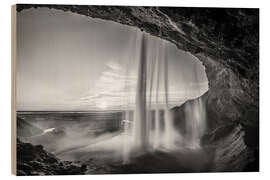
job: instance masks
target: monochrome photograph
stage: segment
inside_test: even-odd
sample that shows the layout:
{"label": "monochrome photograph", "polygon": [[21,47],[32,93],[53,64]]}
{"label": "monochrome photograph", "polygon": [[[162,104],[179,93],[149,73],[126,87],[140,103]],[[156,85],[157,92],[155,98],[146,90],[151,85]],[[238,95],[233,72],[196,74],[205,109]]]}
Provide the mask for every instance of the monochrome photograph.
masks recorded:
{"label": "monochrome photograph", "polygon": [[259,172],[259,8],[184,7],[79,5],[29,4],[18,4],[13,6],[13,72],[13,111],[14,173],[19,176],[108,174],[185,173],[218,172]]}

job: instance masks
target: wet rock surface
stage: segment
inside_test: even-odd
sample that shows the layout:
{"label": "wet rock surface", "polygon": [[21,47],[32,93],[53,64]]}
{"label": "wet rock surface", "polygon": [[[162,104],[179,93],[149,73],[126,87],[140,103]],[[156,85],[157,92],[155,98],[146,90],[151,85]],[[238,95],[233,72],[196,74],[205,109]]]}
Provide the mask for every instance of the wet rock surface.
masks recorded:
{"label": "wet rock surface", "polygon": [[[205,149],[198,149],[194,150],[186,149],[176,149],[178,150],[168,152],[164,151],[154,151],[132,156],[127,163],[123,163],[122,159],[114,158],[112,153],[106,152],[101,152],[97,153],[89,152],[83,155],[83,159],[88,159],[84,163],[88,165],[88,169],[87,174],[123,174],[146,173],[181,173],[204,172],[210,172],[213,165],[212,162],[212,154],[213,150],[209,148]],[[133,153],[136,154],[136,152]]]}
{"label": "wet rock surface", "polygon": [[[253,151],[247,147],[244,141],[244,137],[245,133],[241,125],[229,124],[231,125],[227,125],[221,126],[216,129],[212,132],[205,135],[202,139],[201,144],[205,147],[210,147],[214,148],[214,160],[213,158],[214,165],[212,169],[213,172],[234,172],[245,171],[247,166],[254,161]],[[252,169],[248,170],[252,172]]]}
{"label": "wet rock surface", "polygon": [[53,155],[54,154],[49,153],[45,150],[44,150],[42,145],[37,145],[35,146],[29,143],[25,143],[17,139],[17,175],[21,176],[28,175],[65,175],[84,174],[87,170],[87,166],[78,162],[62,161]]}
{"label": "wet rock surface", "polygon": [[[207,123],[208,129],[202,137],[200,142],[203,149],[208,149],[212,153],[212,157],[213,165],[210,171],[217,172],[228,172],[251,171],[259,171],[259,159],[258,136],[258,130],[255,125],[251,129],[247,129],[240,121],[234,121],[230,119],[226,122],[219,121],[225,114],[220,113],[216,110],[217,106],[211,101],[209,101],[209,92],[206,92],[203,96],[199,97],[206,103]],[[197,101],[198,97],[196,99],[188,101],[178,107],[174,107],[173,110],[175,118],[174,121],[176,127],[183,133],[183,127],[185,127],[185,107],[187,103],[192,103],[192,101]],[[228,106],[233,108],[233,105]]]}

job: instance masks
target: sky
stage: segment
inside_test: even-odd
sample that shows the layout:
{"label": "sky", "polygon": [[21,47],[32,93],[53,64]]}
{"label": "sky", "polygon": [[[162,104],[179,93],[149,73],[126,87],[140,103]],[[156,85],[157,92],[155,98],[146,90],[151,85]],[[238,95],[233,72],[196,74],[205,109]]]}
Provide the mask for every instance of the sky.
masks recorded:
{"label": "sky", "polygon": [[[113,22],[96,19],[68,12],[44,8],[23,10],[17,14],[17,47],[16,82],[16,104],[17,110],[24,111],[54,111],[58,110],[63,111],[79,111],[113,109],[134,105],[136,93],[136,86],[138,78],[138,66],[140,55],[140,49],[142,36],[143,32],[136,28],[122,25]],[[163,62],[165,53],[168,60],[168,91],[170,103],[177,104],[198,96],[204,93],[208,88],[208,82],[206,77],[204,68],[199,60],[188,53],[177,49],[174,44],[146,34],[147,50],[147,60],[155,64],[148,65],[149,72],[153,71],[152,89],[151,93],[154,97],[159,96],[161,101],[164,93],[164,78],[163,80],[164,69]],[[160,59],[160,70],[158,71],[156,59]]]}

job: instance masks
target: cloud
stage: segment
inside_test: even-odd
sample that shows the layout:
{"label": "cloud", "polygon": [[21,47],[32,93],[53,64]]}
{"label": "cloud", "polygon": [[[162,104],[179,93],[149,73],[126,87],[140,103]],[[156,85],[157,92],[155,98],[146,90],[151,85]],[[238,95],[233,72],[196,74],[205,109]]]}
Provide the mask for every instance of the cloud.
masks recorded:
{"label": "cloud", "polygon": [[129,72],[126,71],[124,67],[117,63],[112,61],[110,61],[110,62],[106,64],[106,69],[103,73],[102,71],[100,78],[96,81],[98,83],[94,84],[93,88],[81,96],[77,102],[79,105],[80,103],[91,104],[100,108],[120,106],[129,103],[127,102],[131,100],[128,98],[128,95],[134,96],[135,98],[136,81],[136,77]]}
{"label": "cloud", "polygon": [[[90,90],[86,92],[81,96],[80,96],[76,102],[79,105],[84,105],[90,108],[97,108],[101,109],[131,106],[135,106],[137,77],[136,76],[136,68],[133,69],[133,72],[128,72],[125,67],[121,66],[118,62],[111,61],[106,64],[105,72],[102,72],[99,78]],[[169,102],[178,104],[187,100],[191,98],[197,97],[203,92],[207,91],[206,84],[209,82],[188,82],[185,87],[189,87],[189,90],[180,90],[178,84],[169,84],[169,90],[168,94]],[[159,87],[160,88],[156,89],[155,81],[153,81],[153,87],[151,95],[151,103],[155,105],[157,96],[160,104],[164,104],[166,95],[165,89],[163,86],[162,82],[159,82]],[[148,88],[147,94],[148,102],[150,99],[150,93]]]}

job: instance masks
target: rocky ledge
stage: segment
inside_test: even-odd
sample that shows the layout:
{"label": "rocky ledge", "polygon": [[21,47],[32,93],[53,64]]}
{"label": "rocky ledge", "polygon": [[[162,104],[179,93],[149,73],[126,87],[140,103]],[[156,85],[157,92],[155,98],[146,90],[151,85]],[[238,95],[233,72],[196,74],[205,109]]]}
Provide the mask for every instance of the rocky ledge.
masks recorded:
{"label": "rocky ledge", "polygon": [[33,175],[65,175],[84,174],[87,170],[87,166],[83,164],[82,166],[78,163],[67,161],[62,161],[53,155],[54,154],[49,153],[45,150],[44,150],[42,145],[37,145],[35,146],[29,143],[27,143],[21,142],[18,138],[17,141],[17,175],[21,176],[28,175],[26,176]]}

